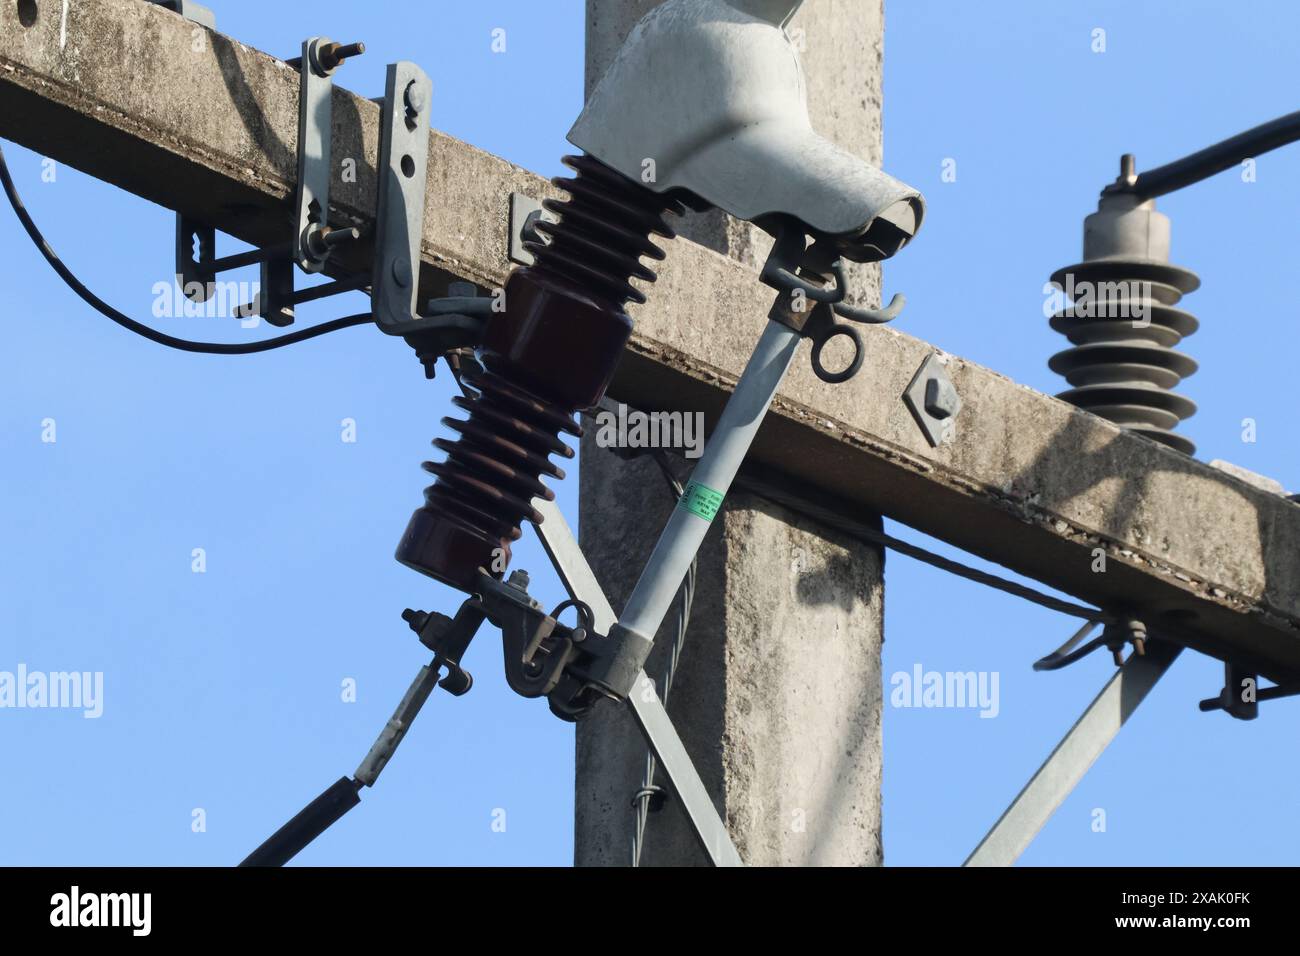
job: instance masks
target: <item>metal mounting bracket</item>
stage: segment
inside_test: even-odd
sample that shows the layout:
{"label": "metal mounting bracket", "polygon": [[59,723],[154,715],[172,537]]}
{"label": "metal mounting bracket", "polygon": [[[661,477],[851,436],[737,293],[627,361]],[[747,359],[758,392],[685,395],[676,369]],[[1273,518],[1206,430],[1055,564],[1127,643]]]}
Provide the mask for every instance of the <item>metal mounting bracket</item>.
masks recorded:
{"label": "metal mounting bracket", "polygon": [[295,318],[293,262],[287,258],[268,258],[261,262],[259,291],[250,311],[259,315],[273,326],[282,327],[291,325]]}
{"label": "metal mounting bracket", "polygon": [[1221,710],[1230,716],[1240,720],[1255,720],[1258,716],[1259,691],[1258,684],[1258,674],[1229,662],[1224,663],[1224,686],[1217,697],[1201,701],[1199,707],[1202,712],[1213,710]]}
{"label": "metal mounting bracket", "polygon": [[1263,702],[1300,695],[1300,684],[1292,683],[1260,688],[1258,675],[1248,668],[1225,661],[1224,686],[1218,696],[1200,701],[1198,710],[1205,712],[1220,710],[1239,720],[1254,720],[1258,715],[1258,705]]}
{"label": "metal mounting bracket", "polygon": [[432,81],[415,63],[400,61],[388,67],[385,95],[382,101],[375,245],[371,283],[372,311],[376,325],[386,334],[404,337],[415,350],[429,375],[438,357],[455,348],[477,345],[493,300],[475,297],[475,288],[454,282],[451,297],[430,300],[421,310],[419,296],[421,250],[427,177],[429,110],[432,97]]}
{"label": "metal mounting bracket", "polygon": [[525,246],[525,242],[542,238],[534,232],[537,221],[556,222],[556,217],[544,209],[541,201],[525,194],[515,192],[510,195],[508,254],[511,261],[524,266],[534,265],[535,257]]}
{"label": "metal mounting bracket", "polygon": [[255,264],[260,265],[260,290],[254,302],[240,306],[235,313],[242,318],[258,315],[272,325],[282,327],[294,323],[296,305],[364,287],[366,277],[350,277],[299,291],[294,288],[293,265],[312,275],[323,272],[334,249],[361,236],[358,228],[329,228],[328,217],[331,170],[332,111],[332,73],[348,58],[365,52],[362,43],[341,45],[324,37],[311,37],[302,44],[302,55],[288,62],[300,72],[297,186],[295,190],[294,234],[288,243],[215,259],[215,229],[178,212],[176,243],[176,275],[183,293],[194,302],[204,302],[213,296],[216,277],[218,273]]}
{"label": "metal mounting bracket", "polygon": [[293,258],[298,267],[309,273],[320,273],[331,250],[321,241],[328,214],[331,172],[330,166],[332,130],[332,68],[327,69],[320,56],[321,45],[330,42],[324,37],[314,37],[304,41],[299,65],[300,79],[298,146],[298,179],[295,197],[295,230],[293,240]]}
{"label": "metal mounting bracket", "polygon": [[216,21],[214,12],[209,8],[192,0],[150,0],[155,4],[178,14],[190,21],[213,30],[216,30]]}
{"label": "metal mounting bracket", "polygon": [[372,280],[372,308],[375,322],[382,331],[394,335],[407,335],[419,330],[420,316],[417,306],[420,254],[423,225],[428,145],[428,110],[432,95],[432,82],[415,63],[400,61],[388,67],[381,122],[375,250]]}
{"label": "metal mounting bracket", "polygon": [[214,290],[215,274],[208,265],[215,259],[215,229],[191,219],[178,212],[176,216],[176,279],[185,296],[195,302],[203,302],[210,298]]}
{"label": "metal mounting bracket", "polygon": [[946,368],[938,357],[938,353],[932,352],[927,357],[915,374],[904,393],[904,401],[931,446],[936,447],[951,440],[955,435],[955,420],[962,406],[961,400],[947,373]]}

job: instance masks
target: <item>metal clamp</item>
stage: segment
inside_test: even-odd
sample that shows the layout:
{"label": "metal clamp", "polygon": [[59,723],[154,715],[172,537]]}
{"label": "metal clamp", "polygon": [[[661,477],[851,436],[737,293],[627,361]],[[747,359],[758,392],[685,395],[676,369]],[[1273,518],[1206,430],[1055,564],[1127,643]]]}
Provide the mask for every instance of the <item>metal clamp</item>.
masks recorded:
{"label": "metal clamp", "polygon": [[[504,582],[482,570],[476,594],[464,602],[453,619],[441,614],[407,610],[403,616],[435,656],[435,664],[449,668],[440,685],[457,696],[469,690],[473,680],[460,666],[460,660],[484,619],[501,631],[506,682],[513,691],[526,698],[547,697],[553,714],[572,722],[588,715],[599,700],[612,695],[593,678],[599,662],[613,656],[614,644],[609,638],[596,632],[593,610],[580,600],[566,600],[549,613],[528,593],[529,579],[527,572],[517,569]],[[572,627],[559,621],[560,615],[569,608],[576,609],[578,620]]]}
{"label": "metal clamp", "polygon": [[[906,299],[895,293],[888,306],[877,310],[854,307],[845,303],[847,284],[840,252],[826,240],[814,240],[810,246],[801,226],[787,223],[780,231],[760,274],[761,281],[781,292],[769,313],[769,317],[799,332],[812,341],[811,361],[814,373],[823,381],[833,385],[849,380],[860,370],[865,357],[861,335],[854,326],[836,321],[836,315],[858,324],[876,324],[890,322],[902,312]],[[853,355],[847,365],[838,372],[829,371],[821,360],[825,346],[836,337],[846,338],[853,344]]]}
{"label": "metal clamp", "polygon": [[364,44],[341,45],[323,37],[313,37],[304,42],[298,64],[300,77],[298,148],[298,181],[295,196],[295,227],[292,257],[299,268],[308,273],[321,273],[335,247],[358,237],[358,230],[334,230],[327,225],[331,177],[332,111],[333,73],[347,58],[364,53]]}
{"label": "metal clamp", "polygon": [[1220,710],[1239,720],[1254,720],[1258,715],[1258,706],[1261,702],[1300,695],[1300,684],[1290,683],[1260,688],[1258,674],[1251,669],[1225,661],[1224,686],[1218,696],[1200,701],[1198,707],[1201,712]]}
{"label": "metal clamp", "polygon": [[[1054,651],[1035,662],[1032,668],[1036,671],[1051,671],[1060,669],[1074,663],[1101,647],[1107,647],[1112,653],[1115,667],[1121,667],[1125,661],[1123,654],[1124,646],[1132,644],[1133,655],[1140,657],[1146,654],[1147,631],[1144,622],[1131,618],[1086,621],[1072,637]],[[1094,630],[1098,623],[1104,623],[1103,634],[1084,644],[1084,639]]]}
{"label": "metal clamp", "polygon": [[470,282],[452,282],[448,288],[450,294],[446,297],[430,300],[426,305],[424,315],[411,321],[407,327],[399,326],[398,330],[415,352],[425,369],[426,377],[432,379],[438,358],[444,357],[458,368],[461,360],[470,358],[470,352],[481,343],[487,320],[492,312],[492,299],[477,296],[477,288]]}

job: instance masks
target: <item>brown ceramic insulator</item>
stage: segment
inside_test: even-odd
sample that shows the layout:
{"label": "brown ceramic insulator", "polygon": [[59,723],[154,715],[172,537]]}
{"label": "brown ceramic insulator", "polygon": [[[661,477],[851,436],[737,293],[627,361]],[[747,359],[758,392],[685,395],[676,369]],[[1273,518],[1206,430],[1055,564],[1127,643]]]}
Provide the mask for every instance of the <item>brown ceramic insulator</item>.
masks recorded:
{"label": "brown ceramic insulator", "polygon": [[472,591],[480,566],[498,577],[509,562],[509,544],[520,537],[522,522],[541,520],[530,503],[534,497],[554,499],[541,477],[562,479],[564,472],[549,461],[550,455],[574,456],[559,435],[580,435],[574,412],[600,402],[633,326],[623,306],[646,299],[630,280],[654,281],[655,275],[640,259],[665,257],[650,236],[674,237],[665,214],[682,211],[680,206],[585,156],[564,159],[577,175],[554,182],[569,193],[569,200],[544,204],[560,221],[538,223],[538,232],[550,240],[526,243],[536,260],[532,266],[514,271],[505,285],[505,311],[493,315],[486,328],[480,356],[486,371],[471,382],[478,394],[455,402],[469,413],[467,421],[443,420],[459,437],[433,443],[447,455],[443,462],[423,464],[438,480],[425,491],[425,506],[416,511],[397,550],[398,561],[462,590]]}

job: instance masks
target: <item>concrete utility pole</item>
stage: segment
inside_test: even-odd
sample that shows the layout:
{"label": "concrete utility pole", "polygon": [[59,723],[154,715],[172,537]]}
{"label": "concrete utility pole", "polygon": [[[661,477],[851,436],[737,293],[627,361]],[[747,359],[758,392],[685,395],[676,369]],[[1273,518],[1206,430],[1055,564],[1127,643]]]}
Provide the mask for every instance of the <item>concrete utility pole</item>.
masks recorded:
{"label": "concrete utility pole", "polygon": [[[668,709],[742,855],[750,865],[879,865],[882,861],[880,826],[883,586],[883,553],[751,494],[733,492],[716,518],[698,562],[698,581],[687,639]],[[814,127],[877,166],[881,164],[881,75],[883,12],[880,0],[812,0],[801,9],[788,29],[803,57]],[[599,445],[590,419],[581,449],[580,542],[616,610],[633,588],[673,503],[663,476],[650,458],[626,461]],[[577,729],[575,861],[578,865],[626,865],[635,820],[631,802],[643,779],[646,744],[624,709],[607,708]],[[660,0],[587,0],[586,88],[589,93],[633,25]],[[681,234],[757,270],[772,242],[761,230],[715,211],[687,219]],[[648,817],[642,865],[679,865],[705,862],[671,797],[665,809]],[[672,614],[661,630],[646,672],[662,679],[676,627]],[[879,266],[855,266],[850,280],[859,299],[879,297]],[[703,317],[720,337],[731,334],[721,314]],[[746,340],[751,325],[741,324],[734,333]]]}

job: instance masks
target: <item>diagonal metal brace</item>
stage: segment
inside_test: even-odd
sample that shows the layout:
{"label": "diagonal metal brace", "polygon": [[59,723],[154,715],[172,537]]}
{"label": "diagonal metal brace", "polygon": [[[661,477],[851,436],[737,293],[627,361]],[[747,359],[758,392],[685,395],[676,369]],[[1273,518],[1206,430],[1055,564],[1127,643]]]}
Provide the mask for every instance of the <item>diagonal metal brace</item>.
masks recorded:
{"label": "diagonal metal brace", "polygon": [[[674,794],[681,805],[702,848],[715,866],[742,866],[742,861],[708,791],[691,760],[648,676],[641,670],[627,701],[637,725],[665,771]],[[538,498],[533,503],[544,519],[534,528],[571,598],[585,602],[592,609],[595,629],[606,634],[617,618],[556,503]]]}
{"label": "diagonal metal brace", "polygon": [[1133,654],[1116,672],[966,861],[963,866],[1011,866],[1081,780],[1181,651],[1181,647],[1166,642],[1151,640],[1146,645],[1144,655]]}

